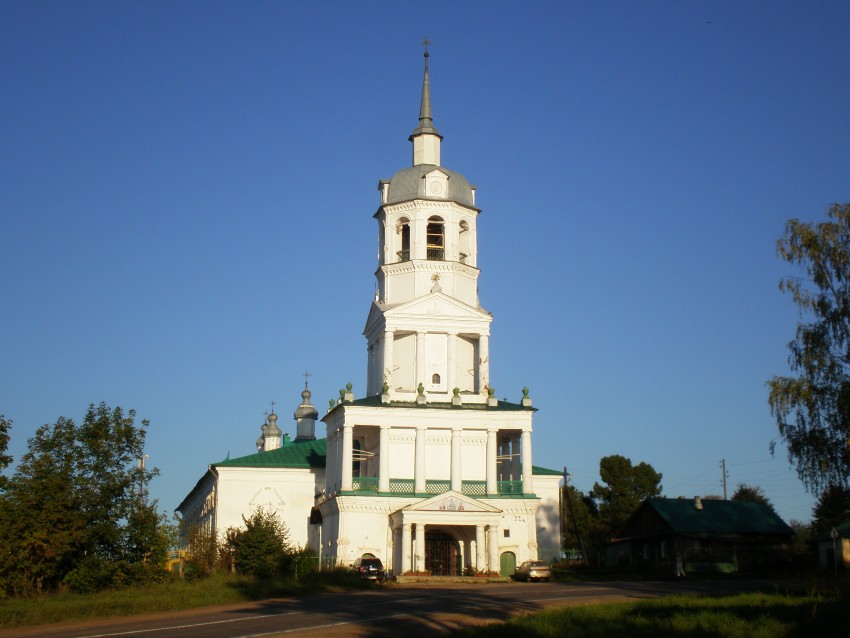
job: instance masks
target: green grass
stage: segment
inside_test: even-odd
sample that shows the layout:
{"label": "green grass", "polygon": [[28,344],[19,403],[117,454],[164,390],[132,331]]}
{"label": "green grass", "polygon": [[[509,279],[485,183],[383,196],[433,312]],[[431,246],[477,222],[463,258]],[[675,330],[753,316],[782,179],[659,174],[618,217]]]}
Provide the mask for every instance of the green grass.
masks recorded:
{"label": "green grass", "polygon": [[156,585],[103,592],[89,595],[67,594],[46,595],[35,598],[0,599],[0,628],[12,627],[157,612],[182,610],[212,605],[232,604],[254,600],[364,587],[368,584],[345,570],[311,574],[299,581],[284,578],[263,580],[220,573],[206,579],[191,581],[175,579]]}
{"label": "green grass", "polygon": [[808,594],[800,595],[758,594],[742,594],[717,598],[678,596],[649,601],[581,606],[557,609],[517,618],[504,623],[456,632],[453,636],[469,638],[620,638],[810,638],[818,636],[842,635],[850,620],[850,596]]}

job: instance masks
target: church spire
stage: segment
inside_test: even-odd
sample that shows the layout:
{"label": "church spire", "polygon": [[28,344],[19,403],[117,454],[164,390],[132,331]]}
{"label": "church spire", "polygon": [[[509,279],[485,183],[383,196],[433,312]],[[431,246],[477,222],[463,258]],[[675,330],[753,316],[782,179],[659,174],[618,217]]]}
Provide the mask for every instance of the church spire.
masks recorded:
{"label": "church spire", "polygon": [[413,165],[427,164],[440,165],[440,142],[442,138],[434,126],[431,108],[429,73],[429,52],[427,47],[431,44],[426,38],[423,42],[425,46],[424,59],[424,75],[418,127],[414,129],[409,139],[413,144]]}

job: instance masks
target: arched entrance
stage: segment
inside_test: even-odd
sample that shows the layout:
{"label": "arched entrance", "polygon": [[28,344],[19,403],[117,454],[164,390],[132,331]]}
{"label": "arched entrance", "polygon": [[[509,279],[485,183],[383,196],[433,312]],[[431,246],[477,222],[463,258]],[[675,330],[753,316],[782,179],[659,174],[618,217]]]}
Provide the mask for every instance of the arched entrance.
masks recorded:
{"label": "arched entrance", "polygon": [[425,569],[433,575],[444,576],[454,576],[460,573],[459,543],[451,536],[441,531],[428,531],[425,535]]}
{"label": "arched entrance", "polygon": [[512,576],[516,571],[516,555],[512,552],[503,552],[500,557],[500,576]]}

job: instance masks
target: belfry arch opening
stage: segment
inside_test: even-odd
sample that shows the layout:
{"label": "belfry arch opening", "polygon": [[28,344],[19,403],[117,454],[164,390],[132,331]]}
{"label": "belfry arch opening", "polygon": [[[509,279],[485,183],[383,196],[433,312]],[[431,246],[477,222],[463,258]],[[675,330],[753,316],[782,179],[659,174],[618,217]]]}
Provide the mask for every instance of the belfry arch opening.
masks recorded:
{"label": "belfry arch opening", "polygon": [[401,218],[396,227],[400,248],[397,252],[398,261],[402,262],[410,260],[410,221],[406,218]]}
{"label": "belfry arch opening", "polygon": [[426,228],[426,241],[427,259],[434,261],[443,261],[445,258],[445,248],[444,221],[440,218],[435,216],[429,218]]}

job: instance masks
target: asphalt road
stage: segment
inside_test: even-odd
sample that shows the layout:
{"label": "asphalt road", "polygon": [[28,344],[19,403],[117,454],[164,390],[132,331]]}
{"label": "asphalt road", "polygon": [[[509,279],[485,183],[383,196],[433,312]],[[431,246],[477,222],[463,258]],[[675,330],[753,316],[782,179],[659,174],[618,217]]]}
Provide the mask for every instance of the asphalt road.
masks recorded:
{"label": "asphalt road", "polygon": [[82,623],[51,625],[0,631],[0,638],[185,638],[237,638],[286,636],[343,638],[368,636],[413,638],[432,635],[460,627],[504,620],[513,615],[534,612],[553,607],[598,602],[652,598],[672,593],[722,594],[745,590],[770,589],[774,583],[754,581],[659,581],[655,582],[462,584],[425,584],[378,586],[370,590],[279,599],[178,612],[128,617]]}

